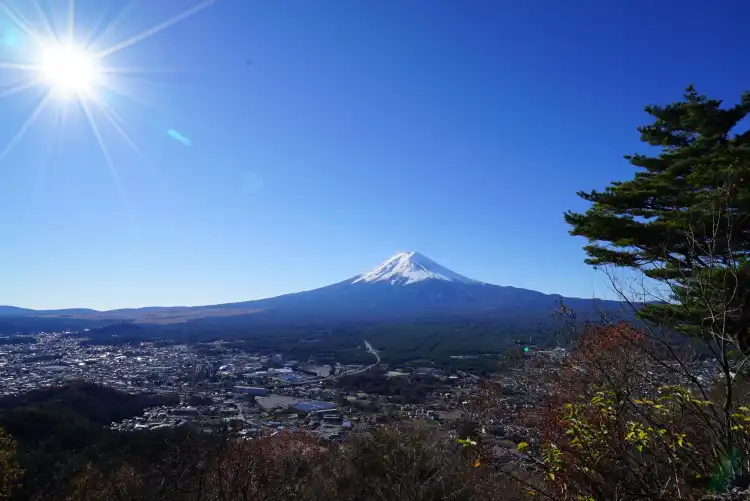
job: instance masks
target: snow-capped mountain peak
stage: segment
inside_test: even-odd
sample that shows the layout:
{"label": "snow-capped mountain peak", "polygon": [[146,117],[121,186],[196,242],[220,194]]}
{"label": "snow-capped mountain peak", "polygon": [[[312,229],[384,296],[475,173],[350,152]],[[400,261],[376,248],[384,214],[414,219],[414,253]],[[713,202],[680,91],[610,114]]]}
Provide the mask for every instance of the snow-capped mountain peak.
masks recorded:
{"label": "snow-capped mountain peak", "polygon": [[394,285],[406,285],[421,282],[425,280],[439,280],[451,282],[470,283],[477,283],[477,281],[468,278],[452,271],[442,266],[423,255],[417,252],[400,252],[372,270],[353,279],[351,283],[363,283],[388,282]]}

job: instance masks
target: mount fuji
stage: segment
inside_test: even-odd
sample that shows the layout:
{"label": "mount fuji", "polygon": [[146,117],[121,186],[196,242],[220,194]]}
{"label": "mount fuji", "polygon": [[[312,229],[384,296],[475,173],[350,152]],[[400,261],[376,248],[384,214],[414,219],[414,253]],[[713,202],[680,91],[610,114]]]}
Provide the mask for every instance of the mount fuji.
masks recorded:
{"label": "mount fuji", "polygon": [[285,325],[315,324],[331,322],[371,322],[401,320],[435,320],[448,317],[480,317],[519,320],[548,318],[561,301],[580,314],[618,309],[621,303],[594,299],[567,298],[509,286],[497,286],[469,278],[444,267],[418,252],[400,252],[369,271],[335,284],[312,290],[252,301],[196,307],[156,307],[104,311],[78,310],[41,311],[0,308],[0,318],[10,314],[47,319],[56,318],[97,321],[106,323],[128,321],[144,324],[162,324],[187,323],[203,327],[220,326]]}
{"label": "mount fuji", "polygon": [[[533,318],[546,317],[563,302],[577,312],[585,313],[598,312],[603,309],[610,311],[620,306],[619,302],[564,297],[510,286],[499,286],[472,279],[450,270],[418,252],[400,252],[369,271],[341,282],[322,288],[238,305],[261,307],[266,311],[283,312],[289,315],[311,318],[320,316],[373,321],[382,320],[439,318],[472,315],[513,318]],[[231,308],[236,305],[224,305]]]}
{"label": "mount fuji", "polygon": [[416,252],[400,252],[372,270],[353,279],[350,283],[371,283],[387,281],[392,285],[407,285],[429,280],[440,280],[459,283],[480,283],[443,267],[425,256]]}

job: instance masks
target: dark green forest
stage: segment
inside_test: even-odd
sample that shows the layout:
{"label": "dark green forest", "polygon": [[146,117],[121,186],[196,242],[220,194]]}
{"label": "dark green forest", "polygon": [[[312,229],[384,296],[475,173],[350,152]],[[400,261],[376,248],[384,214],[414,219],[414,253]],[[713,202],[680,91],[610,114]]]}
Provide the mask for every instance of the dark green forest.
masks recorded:
{"label": "dark green forest", "polygon": [[11,499],[29,499],[33,497],[63,496],[69,487],[69,481],[91,461],[106,462],[133,454],[159,454],[160,444],[169,442],[175,432],[166,432],[148,437],[137,434],[124,435],[107,429],[111,422],[142,414],[146,407],[178,403],[176,396],[152,395],[133,395],[82,381],[63,386],[39,389],[17,396],[10,396],[0,399],[0,426],[17,441],[20,468],[25,472],[22,483]]}
{"label": "dark green forest", "polygon": [[569,332],[560,328],[551,311],[549,318],[543,322],[523,324],[491,319],[432,322],[417,321],[408,323],[321,326],[309,325],[265,328],[250,330],[232,329],[197,331],[190,329],[182,331],[177,327],[168,328],[130,324],[113,325],[87,332],[88,344],[124,344],[151,341],[159,343],[205,343],[221,341],[224,348],[263,353],[281,352],[293,359],[306,360],[313,358],[321,363],[339,362],[346,363],[371,363],[374,359],[364,348],[364,340],[368,340],[379,352],[384,363],[399,364],[429,360],[443,367],[488,367],[482,363],[452,360],[450,356],[498,354],[519,343],[531,344],[544,347],[570,344]]}
{"label": "dark green forest", "polygon": [[423,403],[427,394],[444,386],[438,379],[431,377],[387,377],[385,371],[375,368],[371,370],[357,375],[349,375],[339,378],[335,383],[336,388],[350,392],[362,392],[373,395],[390,396],[393,401],[406,404],[416,404]]}

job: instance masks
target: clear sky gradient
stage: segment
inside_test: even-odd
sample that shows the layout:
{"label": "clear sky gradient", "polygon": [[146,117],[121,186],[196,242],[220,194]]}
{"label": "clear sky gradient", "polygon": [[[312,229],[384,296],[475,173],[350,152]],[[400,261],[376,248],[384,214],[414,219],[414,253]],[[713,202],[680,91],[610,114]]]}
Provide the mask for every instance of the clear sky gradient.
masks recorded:
{"label": "clear sky gradient", "polygon": [[[71,102],[65,121],[58,121],[63,102],[53,101],[0,162],[0,303],[37,308],[70,307],[114,308],[153,305],[192,305],[247,300],[320,287],[363,272],[401,250],[417,250],[458,273],[489,282],[583,297],[607,296],[605,281],[583,263],[582,240],[571,237],[561,215],[567,209],[585,209],[575,191],[605,186],[610,180],[631,177],[632,169],[621,156],[641,149],[635,127],[648,121],[643,105],[676,101],[690,82],[701,92],[733,102],[750,86],[749,2],[738,1],[570,0],[356,0],[222,0],[111,56],[107,64],[129,69],[112,80],[118,91],[103,95],[138,151],[100,114],[94,114],[114,169],[114,176],[80,105]],[[195,0],[145,1],[77,0],[76,31],[80,39],[95,34],[97,48],[112,46],[195,5]],[[32,112],[45,88],[33,88],[0,99],[0,149],[5,147]],[[31,44],[0,11],[1,61],[33,60]],[[65,25],[65,1],[11,1],[33,28],[44,31],[40,9],[59,27]],[[7,67],[0,71],[0,87],[8,89],[29,75]]]}

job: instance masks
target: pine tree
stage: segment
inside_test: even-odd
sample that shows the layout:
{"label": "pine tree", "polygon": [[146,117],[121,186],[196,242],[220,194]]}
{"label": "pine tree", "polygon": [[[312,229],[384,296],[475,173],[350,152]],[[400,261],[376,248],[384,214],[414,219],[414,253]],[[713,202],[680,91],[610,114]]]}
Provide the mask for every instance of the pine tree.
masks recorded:
{"label": "pine tree", "polygon": [[586,262],[594,266],[611,265],[635,269],[669,287],[671,297],[659,304],[650,304],[641,310],[641,316],[663,327],[676,328],[692,335],[748,347],[750,343],[750,176],[750,131],[738,132],[741,122],[750,112],[750,93],[745,93],[738,105],[722,108],[722,101],[705,98],[690,86],[681,101],[664,106],[649,106],[644,109],[654,118],[653,124],[638,128],[642,141],[660,149],[655,156],[638,154],[624,157],[638,170],[630,181],[614,181],[603,191],[579,192],[579,196],[593,204],[585,213],[566,212],[565,219],[572,227],[571,234],[588,238]]}

